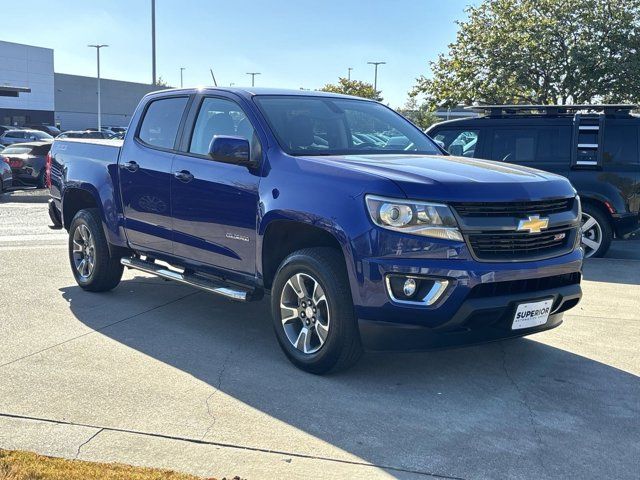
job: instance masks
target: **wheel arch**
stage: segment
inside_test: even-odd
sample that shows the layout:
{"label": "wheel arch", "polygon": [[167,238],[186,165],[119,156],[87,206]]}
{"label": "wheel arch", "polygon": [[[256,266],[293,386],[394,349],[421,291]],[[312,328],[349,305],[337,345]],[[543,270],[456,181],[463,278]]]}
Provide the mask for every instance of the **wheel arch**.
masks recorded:
{"label": "wheel arch", "polygon": [[96,194],[87,189],[73,187],[65,189],[65,190],[62,200],[62,221],[64,228],[68,231],[72,221],[76,214],[81,210],[91,208],[97,208],[100,212],[101,219],[104,223],[104,216],[102,211],[99,206],[100,204]]}
{"label": "wheel arch", "polygon": [[613,219],[612,213],[607,206],[607,201],[606,199],[594,196],[586,196],[580,195],[580,198],[583,210],[586,205],[597,209],[604,215],[608,222],[610,227],[615,235],[615,225]]}
{"label": "wheel arch", "polygon": [[263,222],[260,234],[261,245],[258,249],[258,263],[264,287],[270,289],[279,266],[288,255],[294,252],[305,248],[324,247],[333,248],[340,252],[348,273],[350,269],[350,264],[347,260],[350,256],[350,247],[343,231],[331,223],[316,221],[312,222],[304,221],[298,218],[279,218],[267,222]]}

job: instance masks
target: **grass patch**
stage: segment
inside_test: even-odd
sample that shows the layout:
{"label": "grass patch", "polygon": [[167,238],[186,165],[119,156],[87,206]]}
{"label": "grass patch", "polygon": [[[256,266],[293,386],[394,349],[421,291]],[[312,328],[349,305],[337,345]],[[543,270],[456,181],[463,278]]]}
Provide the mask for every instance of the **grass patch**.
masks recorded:
{"label": "grass patch", "polygon": [[48,457],[29,452],[17,451],[9,451],[0,449],[0,480],[91,480],[95,479],[106,480],[203,480],[199,477],[165,470],[132,466],[114,463],[99,463]]}

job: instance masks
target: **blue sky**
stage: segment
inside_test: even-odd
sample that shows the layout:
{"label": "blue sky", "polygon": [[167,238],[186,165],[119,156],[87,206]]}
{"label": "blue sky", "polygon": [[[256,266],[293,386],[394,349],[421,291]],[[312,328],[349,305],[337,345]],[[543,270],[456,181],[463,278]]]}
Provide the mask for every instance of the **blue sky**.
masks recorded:
{"label": "blue sky", "polygon": [[[387,61],[379,70],[378,86],[387,102],[394,107],[403,105],[416,77],[428,71],[427,62],[437,57],[455,38],[457,27],[454,21],[465,18],[464,7],[475,0],[279,0],[238,0],[234,1],[210,0],[156,0],[158,74],[173,86],[180,86],[179,67],[186,67],[184,74],[185,86],[211,85],[209,68],[213,68],[219,85],[248,85],[251,79],[245,73],[251,71],[263,72],[256,80],[256,85],[289,88],[318,88],[347,74],[347,67],[353,67],[352,78],[373,82],[373,68],[366,61]],[[28,14],[21,2],[10,2],[2,8],[1,40],[54,48],[56,72],[95,76],[95,50],[87,48],[86,44],[105,43],[110,45],[101,55],[102,77],[151,83],[150,0],[66,1],[60,2],[29,0]]]}

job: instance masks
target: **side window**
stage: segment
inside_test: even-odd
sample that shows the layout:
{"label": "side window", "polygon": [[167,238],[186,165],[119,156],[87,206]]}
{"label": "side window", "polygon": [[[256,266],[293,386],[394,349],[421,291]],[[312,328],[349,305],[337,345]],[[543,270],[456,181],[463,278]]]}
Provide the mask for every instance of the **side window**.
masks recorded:
{"label": "side window", "polygon": [[249,141],[252,147],[251,150],[254,151],[257,140],[254,129],[241,107],[233,101],[219,98],[207,97],[202,102],[195,125],[190,143],[189,152],[202,155],[207,155],[211,141],[214,136],[231,136],[242,137]]}
{"label": "side window", "polygon": [[571,159],[571,151],[572,145],[571,141],[572,133],[572,128],[569,126],[563,126],[559,127],[549,127],[539,128],[538,133],[536,155],[535,161],[549,163],[559,163],[568,164]]}
{"label": "side window", "polygon": [[603,159],[604,163],[635,164],[639,164],[638,153],[638,138],[639,130],[636,125],[625,125],[605,124],[604,136]]}
{"label": "side window", "polygon": [[170,149],[174,147],[176,137],[182,116],[186,106],[188,99],[187,97],[173,97],[152,101],[148,107],[143,118],[138,137],[144,142],[153,146]]}
{"label": "side window", "polygon": [[469,157],[476,157],[476,150],[480,135],[480,130],[466,129],[468,130],[456,129],[452,129],[448,130],[439,130],[433,139],[446,149],[451,155]]}
{"label": "side window", "polygon": [[516,163],[568,163],[570,159],[571,145],[571,126],[561,127],[541,127],[496,129],[494,132],[490,159]]}

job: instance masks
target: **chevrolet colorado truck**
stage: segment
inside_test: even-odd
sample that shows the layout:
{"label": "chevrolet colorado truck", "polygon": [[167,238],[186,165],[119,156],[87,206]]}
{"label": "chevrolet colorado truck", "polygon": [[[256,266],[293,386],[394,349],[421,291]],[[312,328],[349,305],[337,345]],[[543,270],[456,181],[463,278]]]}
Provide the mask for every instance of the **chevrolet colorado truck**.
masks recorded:
{"label": "chevrolet colorado truck", "polygon": [[364,349],[421,349],[481,342],[531,334],[559,326],[563,312],[575,306],[581,298],[580,198],[564,177],[521,166],[448,155],[417,127],[381,103],[330,93],[263,89],[206,88],[168,90],[145,95],[135,113],[124,140],[55,140],[47,168],[54,212],[69,235],[69,261],[78,285],[89,292],[112,290],[119,284],[125,266],[240,301],[256,301],[269,294],[275,335],[286,356],[301,369],[318,374],[354,365]]}

